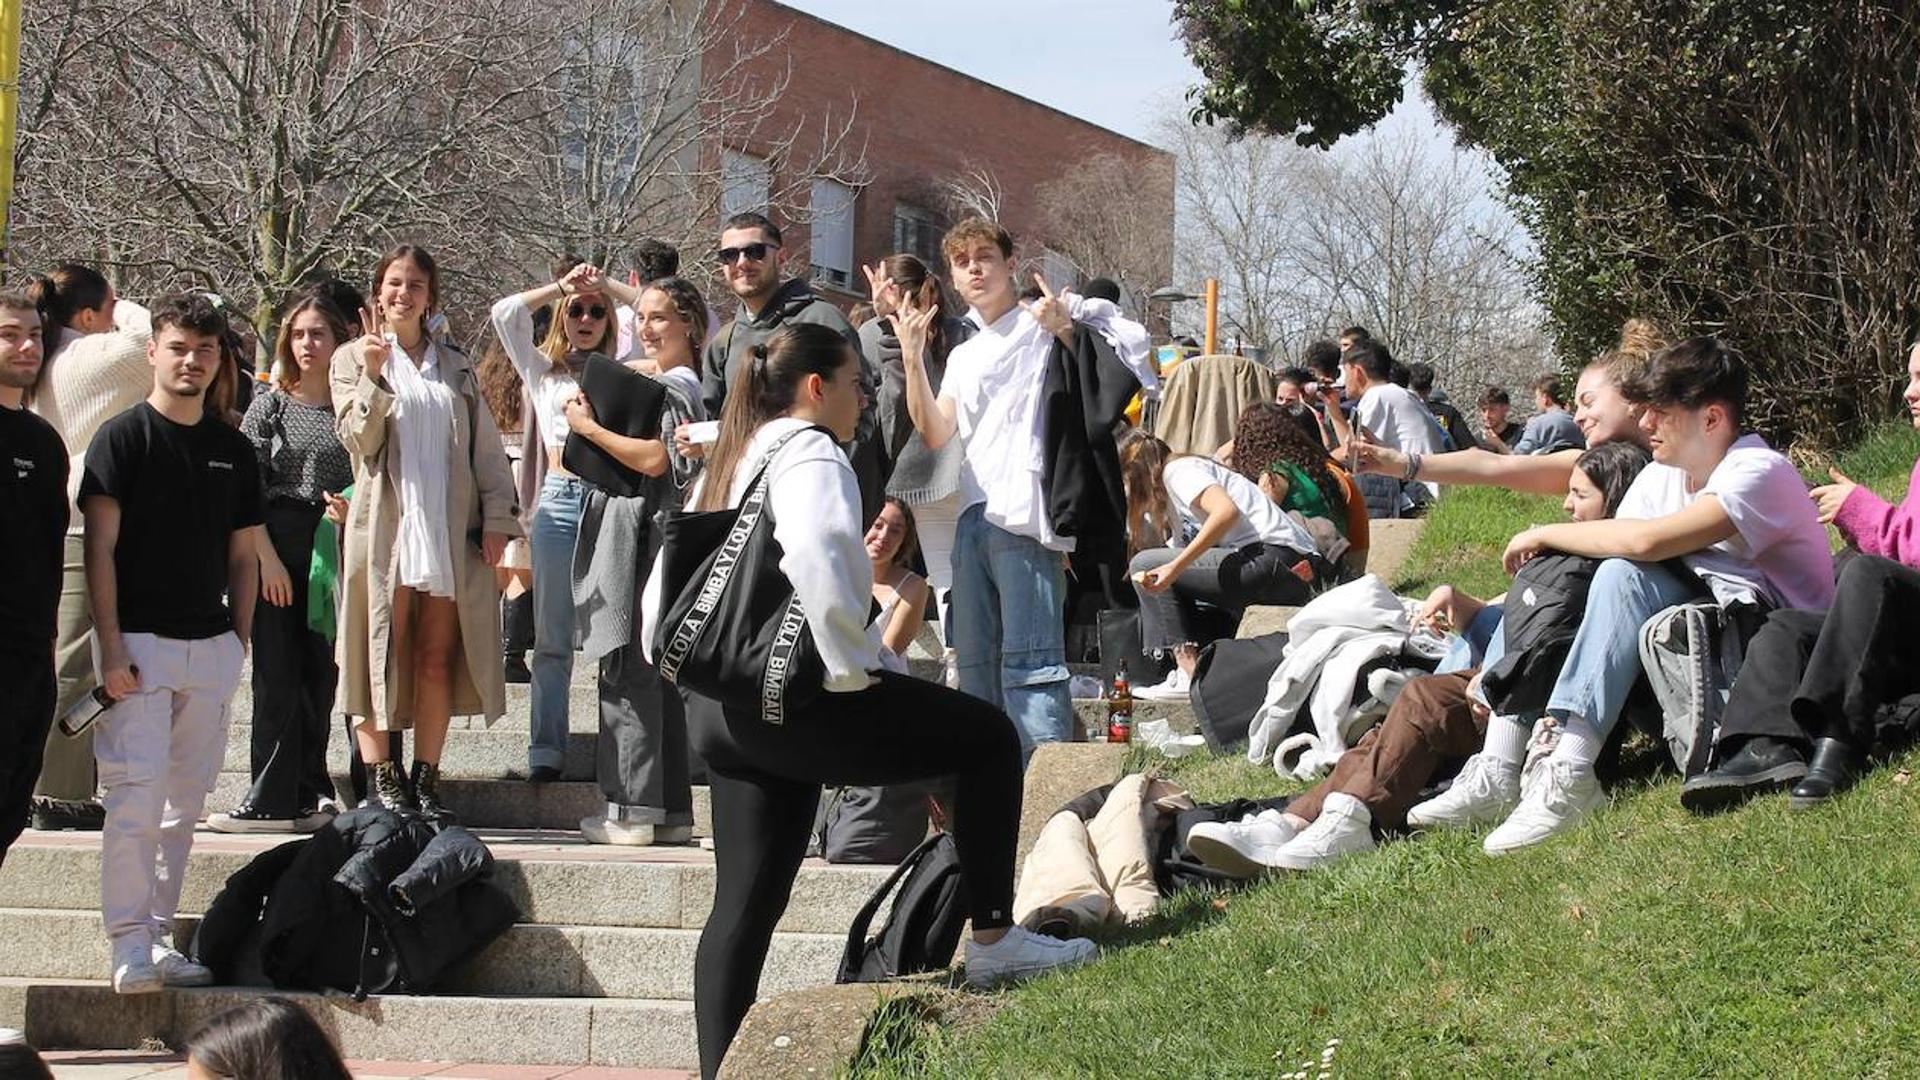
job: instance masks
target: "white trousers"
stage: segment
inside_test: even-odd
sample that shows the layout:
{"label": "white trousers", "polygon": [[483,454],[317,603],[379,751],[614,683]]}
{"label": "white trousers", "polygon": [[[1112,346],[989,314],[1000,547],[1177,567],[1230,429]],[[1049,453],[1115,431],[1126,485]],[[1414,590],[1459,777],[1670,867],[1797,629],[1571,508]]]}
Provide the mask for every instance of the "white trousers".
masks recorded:
{"label": "white trousers", "polygon": [[123,635],[130,660],[138,670],[139,690],[107,710],[96,723],[95,752],[104,794],[105,820],[102,841],[102,908],[106,933],[116,942],[136,932],[156,941],[172,931],[196,823],[221,767],[228,730],[230,700],[240,678],[245,653],[237,636],[230,632],[209,639],[179,640],[138,632]]}

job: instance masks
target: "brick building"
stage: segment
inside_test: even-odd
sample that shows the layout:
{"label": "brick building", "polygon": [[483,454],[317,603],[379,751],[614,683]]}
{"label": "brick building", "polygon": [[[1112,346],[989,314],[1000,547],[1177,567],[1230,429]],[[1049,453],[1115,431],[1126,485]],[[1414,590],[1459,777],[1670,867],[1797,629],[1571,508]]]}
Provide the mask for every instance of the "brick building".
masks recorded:
{"label": "brick building", "polygon": [[1040,192],[1083,163],[1106,156],[1124,164],[1133,202],[1147,226],[1134,231],[1151,239],[1131,257],[1135,292],[1171,281],[1174,202],[1172,156],[1159,149],[772,0],[739,0],[740,25],[757,35],[780,37],[779,46],[763,59],[766,78],[787,78],[787,91],[762,128],[782,133],[800,128],[794,146],[816,144],[827,127],[854,118],[849,143],[864,148],[864,167],[843,180],[787,176],[756,140],[722,148],[722,214],[767,207],[770,191],[806,190],[804,221],[784,222],[790,269],[809,266],[817,289],[846,307],[867,297],[860,266],[896,251],[915,253],[943,271],[938,240],[963,208],[948,187],[957,178],[977,190],[987,178],[999,193],[1000,221],[1015,235],[1021,258],[1059,284],[1099,275],[1120,276],[1112,266],[1077,266],[1041,206]]}

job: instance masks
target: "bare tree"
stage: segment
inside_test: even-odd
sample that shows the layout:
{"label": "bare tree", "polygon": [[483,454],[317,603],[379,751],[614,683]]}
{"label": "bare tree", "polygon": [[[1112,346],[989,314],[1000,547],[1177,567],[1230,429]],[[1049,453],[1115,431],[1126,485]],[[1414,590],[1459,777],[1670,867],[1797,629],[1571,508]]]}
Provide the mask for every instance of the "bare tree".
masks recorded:
{"label": "bare tree", "polygon": [[1168,212],[1174,196],[1171,162],[1100,154],[1069,166],[1060,177],[1036,190],[1037,211],[1046,242],[1051,249],[1075,263],[1083,277],[1104,276],[1118,282],[1134,317],[1143,317],[1147,294],[1168,283],[1172,269],[1172,218]]}
{"label": "bare tree", "polygon": [[811,178],[825,174],[857,185],[865,165],[852,140],[853,97],[842,115],[774,121],[786,84],[783,42],[746,24],[743,6],[724,0],[587,0],[561,7],[526,0],[137,0],[32,6],[22,57],[27,90],[15,252],[29,265],[76,257],[104,263],[131,289],[191,284],[218,289],[265,317],[289,290],[321,273],[364,268],[376,251],[399,239],[430,244],[447,272],[453,307],[467,310],[569,248],[603,259],[651,232],[682,240],[710,231],[721,196],[721,146],[751,147],[771,164],[770,204],[799,216]]}
{"label": "bare tree", "polygon": [[1007,196],[1004,187],[989,167],[973,165],[941,183],[937,194],[949,215],[956,220],[976,216],[995,222],[1002,220]]}
{"label": "bare tree", "polygon": [[1193,125],[1183,116],[1166,117],[1160,136],[1178,155],[1179,260],[1185,285],[1211,276],[1221,279],[1224,321],[1279,357],[1297,357],[1308,343],[1350,324],[1365,325],[1403,361],[1433,363],[1443,382],[1464,390],[1488,382],[1512,383],[1544,366],[1545,344],[1538,313],[1528,299],[1517,248],[1524,240],[1485,183],[1477,163],[1462,152],[1432,150],[1407,131],[1358,137],[1332,152],[1305,149],[1283,140]]}

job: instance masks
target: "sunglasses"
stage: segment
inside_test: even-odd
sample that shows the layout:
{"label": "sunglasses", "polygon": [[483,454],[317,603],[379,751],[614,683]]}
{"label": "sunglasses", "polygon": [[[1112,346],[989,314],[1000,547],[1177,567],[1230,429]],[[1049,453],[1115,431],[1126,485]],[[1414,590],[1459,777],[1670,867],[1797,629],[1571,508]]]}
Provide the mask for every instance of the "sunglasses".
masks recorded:
{"label": "sunglasses", "polygon": [[566,312],[568,317],[576,319],[584,318],[601,319],[607,316],[607,308],[601,304],[589,304],[575,303],[568,306]]}
{"label": "sunglasses", "polygon": [[759,262],[764,260],[770,250],[777,249],[778,245],[758,242],[735,247],[719,248],[714,255],[722,265],[731,265],[744,255],[749,261]]}

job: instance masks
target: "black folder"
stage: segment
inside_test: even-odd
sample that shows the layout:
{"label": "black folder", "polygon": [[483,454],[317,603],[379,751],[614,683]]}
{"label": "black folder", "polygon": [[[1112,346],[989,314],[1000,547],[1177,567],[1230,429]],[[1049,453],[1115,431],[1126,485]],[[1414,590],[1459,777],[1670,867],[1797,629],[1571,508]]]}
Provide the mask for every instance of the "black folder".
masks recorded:
{"label": "black folder", "polygon": [[[598,423],[609,431],[632,438],[658,440],[667,391],[660,382],[596,353],[590,356],[578,381]],[[577,477],[614,496],[633,497],[641,494],[647,477],[619,462],[615,457],[576,432],[569,431],[561,459],[565,468]]]}

